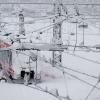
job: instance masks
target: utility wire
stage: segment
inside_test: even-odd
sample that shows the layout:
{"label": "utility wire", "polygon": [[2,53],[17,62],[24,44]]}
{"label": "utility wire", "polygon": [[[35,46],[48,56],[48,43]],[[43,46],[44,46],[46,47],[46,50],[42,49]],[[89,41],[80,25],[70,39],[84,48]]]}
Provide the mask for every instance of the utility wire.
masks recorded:
{"label": "utility wire", "polygon": [[[59,95],[54,94],[51,92],[49,92],[49,91],[42,88],[36,85],[33,85],[36,87],[28,86],[27,87],[33,88],[38,90],[49,94],[55,97],[60,100],[64,98],[65,98],[67,97],[63,97]],[[29,55],[19,52],[22,54],[30,57]],[[15,51],[14,49],[13,51]]]}
{"label": "utility wire", "polygon": [[42,30],[43,31],[45,31],[49,29],[54,28],[52,27],[60,22],[62,22],[66,20],[67,19],[64,19],[56,23],[52,24],[49,25],[36,30],[32,31],[30,37],[30,41],[32,36],[32,35],[34,32],[38,32]]}
{"label": "utility wire", "polygon": [[86,100],[87,100],[92,93],[95,89],[97,85],[98,85],[100,81],[96,81],[98,82],[94,85],[96,86],[93,86],[93,87],[88,94],[85,99]]}
{"label": "utility wire", "polygon": [[58,14],[50,17],[46,17],[39,19],[34,20],[32,21],[37,21],[49,19],[53,19],[53,18],[58,16]]}
{"label": "utility wire", "polygon": [[[60,65],[62,64],[57,62],[60,66],[58,67],[62,66],[60,67],[62,68],[73,71],[74,72],[87,76],[95,79],[97,79],[99,78],[93,75],[90,75],[86,73],[78,71],[78,70],[73,69],[66,66],[67,67]],[[22,54],[26,56],[31,56],[22,52],[19,53]]]}
{"label": "utility wire", "polygon": [[[49,30],[53,28],[53,26],[47,28],[46,29],[41,31],[42,33]],[[32,40],[32,35],[31,33],[30,40],[31,42]],[[32,33],[33,33],[33,32],[32,31]]]}
{"label": "utility wire", "polygon": [[[90,33],[88,34],[88,33],[84,35],[89,35],[92,36],[94,35],[99,36],[100,36],[100,34],[94,34]],[[63,33],[64,35],[68,35],[68,33]],[[79,33],[76,34],[81,35],[82,35],[84,34]],[[70,35],[71,35],[71,34],[70,33]]]}
{"label": "utility wire", "polygon": [[59,95],[56,95],[49,91],[40,87],[41,86],[33,85],[36,87],[30,86],[28,84],[27,88],[28,87],[38,90],[42,92],[47,93],[50,95],[51,95],[60,100],[67,98]]}
{"label": "utility wire", "polygon": [[67,19],[64,19],[56,23],[46,26],[36,30],[32,31],[33,32],[37,32],[46,28],[50,27],[59,23],[60,22],[62,22],[66,20]]}
{"label": "utility wire", "polygon": [[[84,83],[88,85],[93,87],[94,85],[90,83],[86,82],[88,81],[83,80],[76,76],[65,71],[62,71],[64,70],[60,68],[62,67],[53,67],[56,68],[65,73],[66,74],[67,74],[72,77],[78,80],[79,80]],[[46,62],[50,64],[52,64],[48,61],[46,61]],[[96,89],[100,90],[100,88],[96,87]],[[45,60],[43,58],[43,61],[45,61]],[[59,64],[58,61],[57,63]],[[23,52],[22,54],[24,54]],[[26,54],[25,53],[25,55],[26,55]],[[28,55],[27,54],[27,56],[28,56]],[[61,66],[61,65],[60,64],[60,66]]]}
{"label": "utility wire", "polygon": [[98,52],[99,54],[100,50],[98,51],[92,49],[87,47],[88,50],[94,52],[98,53],[96,52]]}
{"label": "utility wire", "polygon": [[[65,71],[62,69],[60,68],[62,67],[53,67],[58,69],[59,69],[59,70],[68,75],[84,83],[90,86],[94,87],[94,85],[82,79],[81,79],[78,77]],[[96,86],[95,88],[99,90],[100,90],[100,88],[99,88]],[[28,55],[23,53],[21,54],[25,55],[30,56]],[[51,64],[49,61],[45,61],[48,63]],[[58,61],[57,63],[59,64]],[[42,60],[44,61],[46,60]],[[61,66],[61,65],[60,64],[60,66]]]}
{"label": "utility wire", "polygon": [[[59,15],[55,15],[51,17],[45,17],[40,19],[30,20],[32,21],[21,22],[21,23],[28,24],[34,24],[36,20],[37,21],[41,21],[44,20],[53,19],[53,18],[58,16]],[[17,25],[21,24],[18,22],[0,22],[0,23],[4,23],[8,25]]]}
{"label": "utility wire", "polygon": [[86,74],[88,73],[81,72],[77,70],[75,70],[66,66],[67,67],[61,66],[62,67],[65,69],[70,70],[77,73],[90,77],[96,79],[98,79],[98,77],[92,75]]}
{"label": "utility wire", "polygon": [[[94,85],[90,83],[86,82],[88,81],[83,80],[78,77],[74,75],[64,71],[64,73],[80,81],[90,86],[94,87]],[[100,87],[99,89],[96,85],[95,87],[96,89],[100,90]],[[62,71],[59,67],[54,67],[56,68]]]}
{"label": "utility wire", "polygon": [[74,56],[78,58],[82,59],[86,61],[98,64],[100,64],[100,62],[86,58],[78,55],[66,52],[63,52],[68,54],[70,54],[68,55]]}
{"label": "utility wire", "polygon": [[[53,26],[51,26],[41,31],[42,33],[49,30],[53,28]],[[30,36],[30,40],[32,40],[32,37],[33,31]]]}

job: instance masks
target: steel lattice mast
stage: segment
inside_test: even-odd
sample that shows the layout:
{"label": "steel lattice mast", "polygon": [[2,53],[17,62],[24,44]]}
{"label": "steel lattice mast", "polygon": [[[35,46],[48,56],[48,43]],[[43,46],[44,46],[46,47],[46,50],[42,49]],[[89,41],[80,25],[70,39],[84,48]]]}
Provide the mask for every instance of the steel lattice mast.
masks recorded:
{"label": "steel lattice mast", "polygon": [[23,11],[20,11],[19,16],[19,34],[25,35],[25,31],[24,22],[24,16]]}
{"label": "steel lattice mast", "polygon": [[[59,46],[63,45],[62,44],[62,37],[61,30],[62,22],[60,21],[61,19],[61,5],[56,3],[55,5],[54,3],[54,11],[55,15],[59,15],[56,17],[54,18],[56,19],[53,19],[54,26],[53,29],[53,44],[55,44]],[[53,51],[53,55],[52,53],[53,57],[53,62],[52,63],[53,67],[58,65],[57,64],[56,62],[60,62],[61,64],[62,60],[62,51]]]}

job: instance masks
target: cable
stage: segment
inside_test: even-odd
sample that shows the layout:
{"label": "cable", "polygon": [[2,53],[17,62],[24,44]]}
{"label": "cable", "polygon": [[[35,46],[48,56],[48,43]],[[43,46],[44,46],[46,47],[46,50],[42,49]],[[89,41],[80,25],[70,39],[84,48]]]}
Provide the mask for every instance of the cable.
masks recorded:
{"label": "cable", "polygon": [[98,77],[92,75],[86,74],[88,73],[81,72],[77,70],[72,69],[68,67],[61,66],[62,68],[73,71],[74,72],[87,76],[95,79],[98,79]]}
{"label": "cable", "polygon": [[[70,75],[72,77],[79,80],[82,82],[90,86],[94,86],[93,84],[89,83],[87,81],[81,79],[74,75],[64,71],[61,69],[60,69],[61,67],[59,68],[59,67],[53,67],[56,68],[60,70],[66,74]],[[100,88],[96,87],[98,90],[100,90]],[[52,64],[49,61],[48,63]],[[59,63],[57,62],[59,64]],[[61,65],[60,65],[61,66]]]}
{"label": "cable", "polygon": [[[64,71],[64,73],[80,81],[90,86],[94,87],[94,85],[90,83],[86,82],[88,81],[83,80],[78,77],[74,75]],[[60,68],[56,67],[54,68],[56,68],[62,71]],[[100,90],[100,88],[96,87],[95,88],[99,90]]]}
{"label": "cable", "polygon": [[[50,29],[55,25],[66,20],[67,19],[64,19],[60,21],[53,24],[51,24],[49,25],[36,30],[32,31],[30,37],[30,41],[33,33],[34,32],[38,32],[42,30],[44,31]],[[47,28],[49,29],[46,29]]]}
{"label": "cable", "polygon": [[[100,88],[98,88],[96,84],[95,87],[94,85],[87,82],[88,81],[83,80],[78,77],[74,75],[64,71],[64,67],[63,70],[60,69],[56,67],[58,69],[63,72],[64,80],[66,83],[65,74],[69,75],[74,78],[90,86],[94,87],[89,94],[88,96],[89,98],[89,96],[92,92],[94,89],[95,88],[99,90],[100,90]],[[52,94],[52,93],[46,90],[43,91],[51,94]],[[39,89],[42,91],[40,87]],[[53,94],[53,96],[57,96],[55,95]],[[70,97],[68,96],[67,96],[68,98]],[[66,87],[67,90],[68,88]],[[68,94],[68,90],[67,91]],[[87,100],[86,98],[85,100]],[[50,64],[51,64],[51,63],[50,62]]]}
{"label": "cable", "polygon": [[[85,34],[86,35],[87,35],[94,36],[92,35],[100,36],[100,34],[89,34],[91,33],[87,34],[89,33]],[[79,33],[76,34],[80,35],[84,35],[83,34]],[[68,33],[64,33],[62,34],[67,34],[68,36]]]}
{"label": "cable", "polygon": [[[94,86],[94,85],[89,83],[86,81],[81,79],[74,75],[67,72],[63,71],[64,70],[60,68],[62,67],[53,67],[56,68],[60,70],[66,74],[67,74],[77,79],[90,86]],[[52,64],[48,61],[45,61],[50,64]],[[96,87],[96,88],[100,90],[100,88]],[[46,60],[41,59],[44,61]],[[57,63],[59,64],[58,61]],[[39,56],[38,55],[38,57],[39,57]],[[60,64],[60,66],[61,66],[61,65]]]}
{"label": "cable", "polygon": [[[93,75],[90,75],[86,73],[78,71],[78,70],[73,69],[66,66],[67,67],[61,66],[61,68],[62,68],[73,71],[74,72],[87,76],[95,79],[97,79],[99,78]],[[21,54],[25,54],[23,55],[30,56],[22,52],[19,53]],[[61,65],[61,63],[58,63],[57,61],[57,63]]]}
{"label": "cable", "polygon": [[[53,26],[50,27],[44,30],[42,30],[42,33],[49,30],[53,28]],[[32,35],[31,33],[30,40],[31,42],[32,40]]]}
{"label": "cable", "polygon": [[85,99],[86,100],[87,100],[94,90],[99,83],[99,81],[96,81],[98,82],[94,85],[96,86],[93,86],[93,87],[88,94]]}
{"label": "cable", "polygon": [[51,16],[53,17],[44,17],[40,19],[34,20],[32,21],[36,21],[49,19],[53,19],[53,18],[58,16],[58,14],[56,15]]}
{"label": "cable", "polygon": [[[53,28],[53,26],[52,26],[50,27],[49,27],[44,30],[41,31],[43,32],[47,31]],[[30,38],[31,41],[32,39],[31,40],[32,37],[32,33],[33,33],[32,31]]]}
{"label": "cable", "polygon": [[50,25],[46,26],[36,30],[35,30],[31,32],[36,32],[49,27],[57,24],[66,20],[67,19],[64,19],[60,21]]}
{"label": "cable", "polygon": [[100,64],[100,62],[94,60],[88,59],[78,55],[69,53],[67,52],[63,52],[73,56],[80,58],[89,62],[96,63],[96,64]]}
{"label": "cable", "polygon": [[[90,83],[89,83],[86,81],[81,79],[74,75],[69,73],[62,70],[61,67],[53,67],[56,68],[62,71],[66,74],[67,74],[76,79],[79,80],[84,83],[88,85],[93,87],[94,85]],[[96,89],[100,90],[100,88],[96,87]],[[50,64],[52,64],[48,61],[45,61]],[[27,54],[21,53],[25,55]],[[46,60],[41,59],[44,61]],[[57,63],[59,64],[58,61]],[[28,54],[27,56],[29,56]],[[38,57],[39,57],[39,56],[38,55]]]}
{"label": "cable", "polygon": [[65,99],[67,98],[59,95],[54,94],[51,92],[47,90],[40,87],[41,86],[33,85],[36,87],[33,87],[28,85],[27,87],[33,88],[39,90],[39,91],[47,93],[51,95],[60,100]]}
{"label": "cable", "polygon": [[[24,22],[20,22],[22,23],[27,24],[34,24],[35,21],[47,20],[48,19],[53,19],[53,18],[58,16],[59,15],[55,15],[51,17],[44,17],[40,19],[33,20]],[[8,25],[19,25],[21,23],[17,22],[0,22],[0,23],[4,23]]]}
{"label": "cable", "polygon": [[[34,86],[36,87],[27,86],[29,87],[40,90],[40,91],[45,92],[59,99],[60,100],[62,99],[60,98],[66,98],[61,96],[51,93],[53,92],[49,92],[49,91],[42,88],[36,85]],[[22,54],[27,56],[29,55],[19,52]]]}

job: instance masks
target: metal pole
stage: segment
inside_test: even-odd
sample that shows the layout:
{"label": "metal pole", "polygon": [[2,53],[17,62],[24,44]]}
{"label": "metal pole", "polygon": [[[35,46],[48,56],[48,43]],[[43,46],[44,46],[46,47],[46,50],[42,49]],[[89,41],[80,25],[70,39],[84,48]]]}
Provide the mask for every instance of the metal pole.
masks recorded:
{"label": "metal pole", "polygon": [[23,11],[20,11],[19,16],[19,34],[25,35],[25,31],[24,24],[24,18]]}
{"label": "metal pole", "polygon": [[84,21],[83,23],[83,47],[84,45]]}
{"label": "metal pole", "polygon": [[37,73],[38,61],[37,62],[38,58],[38,49],[37,51],[36,62],[36,72],[35,70],[36,73],[35,84],[37,84]]}
{"label": "metal pole", "polygon": [[[57,24],[54,25],[54,27],[53,27],[53,44],[60,46],[62,45],[61,25],[62,25],[62,22],[59,22],[59,20],[61,20],[61,5],[60,4],[54,4],[54,12],[55,12],[55,14],[58,14],[59,16],[58,17],[55,17],[55,19],[53,19],[53,23],[57,23]],[[52,55],[53,55],[53,61],[52,61],[52,65],[53,67],[57,66],[57,63],[55,61],[60,62],[61,63],[61,60],[62,60],[62,52],[59,52],[59,51],[53,51]],[[58,23],[57,22],[58,22]]]}

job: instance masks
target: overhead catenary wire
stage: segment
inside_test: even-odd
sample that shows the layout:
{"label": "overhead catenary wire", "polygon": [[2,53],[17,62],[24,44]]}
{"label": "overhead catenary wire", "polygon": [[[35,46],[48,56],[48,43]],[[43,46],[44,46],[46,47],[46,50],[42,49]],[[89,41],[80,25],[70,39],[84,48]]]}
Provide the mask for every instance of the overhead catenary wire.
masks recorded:
{"label": "overhead catenary wire", "polygon": [[[67,66],[63,66],[62,67],[61,63],[60,63],[56,62],[61,65],[61,69],[62,68],[69,70],[70,70],[79,74],[81,74],[95,79],[98,79],[98,77],[93,75],[88,74],[84,72],[82,72],[78,70],[73,69]],[[27,56],[31,56],[22,52],[18,52],[21,54]],[[17,51],[16,49],[15,51]],[[38,54],[38,56],[39,56],[39,55]]]}
{"label": "overhead catenary wire", "polygon": [[57,22],[46,26],[35,30],[31,32],[30,39],[31,41],[32,35],[35,31],[36,32],[45,31],[50,29],[54,27],[53,26],[59,23],[60,22],[62,22],[66,20],[67,19],[63,19],[63,20]]}
{"label": "overhead catenary wire", "polygon": [[[46,27],[48,28],[44,29],[41,31],[41,28],[40,31],[42,32],[44,32],[49,30],[53,28],[53,26],[49,26],[51,27]],[[33,40],[31,39],[32,37],[33,32],[31,32],[30,40]]]}
{"label": "overhead catenary wire", "polygon": [[96,87],[99,83],[99,81],[97,81],[97,82],[92,88],[86,97],[85,100],[89,100],[88,99],[92,93],[95,89]]}
{"label": "overhead catenary wire", "polygon": [[[28,87],[39,90],[39,91],[47,93],[51,95],[60,100],[65,99],[67,98],[59,95],[54,94],[46,89],[44,89],[38,86],[39,85],[33,85],[36,87],[30,86],[28,84],[27,88]],[[26,54],[19,52],[24,55],[28,56],[30,56]],[[13,51],[15,51],[14,49]]]}
{"label": "overhead catenary wire", "polygon": [[68,52],[63,52],[66,53],[69,55],[82,59],[86,61],[98,64],[100,64],[100,62],[98,61],[97,61],[83,57],[79,55],[70,53]]}
{"label": "overhead catenary wire", "polygon": [[97,79],[99,78],[93,75],[90,75],[86,73],[73,69],[66,66],[67,67],[61,66],[62,68],[73,71],[74,72],[87,76],[95,79]]}
{"label": "overhead catenary wire", "polygon": [[66,20],[67,19],[64,19],[60,21],[53,24],[48,25],[39,29],[32,31],[33,32],[37,32],[49,27],[50,27],[59,23],[60,22],[62,22]]}
{"label": "overhead catenary wire", "polygon": [[[100,36],[99,32],[98,34],[97,34],[88,33],[84,35],[95,36]],[[67,33],[63,33],[61,34],[68,35],[68,33]],[[76,34],[81,35],[82,35],[84,34],[78,33]],[[70,33],[70,35],[71,35],[71,34]]]}
{"label": "overhead catenary wire", "polygon": [[[59,100],[66,99],[66,97],[58,95],[55,94],[46,89],[43,88],[37,85],[33,84],[34,85],[23,85],[29,88],[37,90],[48,94],[54,97],[55,98],[57,98]],[[16,85],[16,83],[12,81],[14,85],[15,83]],[[22,85],[21,83],[20,85]]]}
{"label": "overhead catenary wire", "polygon": [[67,69],[80,74],[90,77],[95,79],[99,79],[100,78],[93,75],[90,75],[86,73],[78,71],[78,70],[73,69],[66,66],[66,67],[62,65],[60,64],[62,63],[60,63],[56,61],[54,61],[60,65],[58,66],[64,69]]}
{"label": "overhead catenary wire", "polygon": [[[100,90],[99,86],[98,88],[97,85],[94,85],[78,77],[72,74],[65,71],[63,70],[65,69],[61,69],[62,65],[61,67],[57,66],[59,67],[54,67],[56,68],[63,72],[63,75],[66,74],[82,82],[88,85],[93,87],[94,88],[90,91],[89,96],[95,88],[99,90]],[[48,93],[50,92],[48,91],[44,91]],[[64,75],[64,80],[66,80],[65,77]],[[49,62],[48,62],[48,63],[52,64]],[[70,97],[68,96],[67,96],[68,98]],[[55,96],[54,93],[53,95]],[[59,63],[58,62],[58,64],[59,64]],[[52,96],[52,93],[51,94]],[[87,100],[87,99],[86,98],[86,100]]]}
{"label": "overhead catenary wire", "polygon": [[[59,69],[59,70],[68,75],[84,83],[88,85],[93,87],[94,85],[82,79],[81,79],[78,77],[65,71],[62,69],[60,68],[62,67],[60,64],[59,66],[57,67],[53,67],[58,69]],[[96,89],[100,90],[100,88],[96,87]],[[51,63],[47,61],[50,65]],[[60,63],[56,62],[57,63],[59,64]],[[60,66],[61,66],[61,67],[59,67]]]}
{"label": "overhead catenary wire", "polygon": [[93,52],[100,53],[100,51],[92,50],[94,49],[90,48],[87,47],[88,50]]}
{"label": "overhead catenary wire", "polygon": [[[59,70],[68,75],[84,83],[88,85],[93,87],[94,85],[82,79],[81,79],[78,77],[65,71],[62,69],[60,68],[62,67],[57,66],[59,67],[53,67],[58,69],[59,69]],[[96,87],[95,88],[99,90],[100,90],[100,88]],[[48,63],[52,64],[49,62],[48,62]],[[58,61],[57,63],[59,64]],[[61,65],[60,64],[60,66],[61,66]]]}
{"label": "overhead catenary wire", "polygon": [[40,19],[32,20],[34,21],[38,21],[50,19],[54,19],[53,18],[58,16],[58,14],[57,14],[55,15],[54,15],[50,17],[47,16]]}
{"label": "overhead catenary wire", "polygon": [[[96,86],[92,84],[76,76],[72,74],[65,71],[64,72],[64,73],[80,81],[88,85],[93,87]],[[58,67],[54,67],[56,68],[62,71],[63,70]],[[100,90],[100,88],[99,87],[95,87],[97,89]]]}
{"label": "overhead catenary wire", "polygon": [[[89,76],[90,75],[86,74],[82,73],[85,75]],[[65,75],[65,71],[63,71],[64,76]],[[73,75],[69,73],[70,76],[74,76]],[[75,45],[74,52],[76,48],[76,47]],[[76,79],[78,79],[77,77]],[[76,43],[76,45],[77,45],[77,44]],[[68,73],[67,72],[67,74],[68,74]],[[74,77],[75,79],[75,76]]]}
{"label": "overhead catenary wire", "polygon": [[[83,80],[72,74],[68,73],[63,70],[59,69],[62,71],[63,71],[63,73],[67,74],[74,78],[79,80],[88,85],[94,87],[99,90],[100,90],[100,88],[98,88],[98,87],[91,84]],[[39,90],[45,92],[46,92],[56,97],[56,95],[55,95],[50,92],[46,90],[44,90],[40,87],[39,86]],[[59,99],[59,97],[62,98],[66,98],[64,97],[58,96],[57,98]],[[58,69],[60,68],[55,67]]]}
{"label": "overhead catenary wire", "polygon": [[37,85],[34,85],[34,87],[29,85],[26,87],[28,87],[38,90],[42,92],[49,93],[47,94],[51,95],[60,100],[65,99],[67,98],[59,95],[54,94],[46,89],[44,89]]}
{"label": "overhead catenary wire", "polygon": [[[62,71],[64,70],[60,68],[62,67],[53,67],[56,68],[65,73],[66,74],[67,74],[72,77],[88,85],[93,87],[94,85],[82,79],[81,79],[78,77],[65,71]],[[48,61],[46,61],[46,62],[50,64],[52,64]],[[96,89],[100,90],[100,88],[96,87]],[[43,58],[43,61],[45,61],[45,60]],[[23,54],[24,56],[24,53],[22,53]],[[28,54],[27,56],[29,56]],[[25,54],[25,55],[26,55],[27,54]],[[39,57],[39,56],[38,55],[38,57]],[[59,64],[59,63],[58,62],[58,64]],[[60,64],[60,66],[61,66],[61,65]]]}
{"label": "overhead catenary wire", "polygon": [[29,24],[33,24],[37,21],[47,20],[52,19],[55,17],[59,16],[58,15],[54,15],[49,17],[47,16],[42,18],[38,18],[34,20],[23,22],[10,22],[0,21],[0,23],[4,23],[6,25],[19,25],[20,23]]}
{"label": "overhead catenary wire", "polygon": [[[49,30],[49,26],[51,28],[53,28],[53,25],[57,24],[56,22],[55,24],[51,24],[39,29],[37,29],[31,32],[31,33],[39,31],[43,29],[45,30],[42,31]],[[58,16],[59,15],[54,15],[56,16],[48,18],[46,19],[51,19]],[[46,20],[44,19],[40,19],[36,21],[42,20]],[[46,27],[48,29],[45,29]]]}

